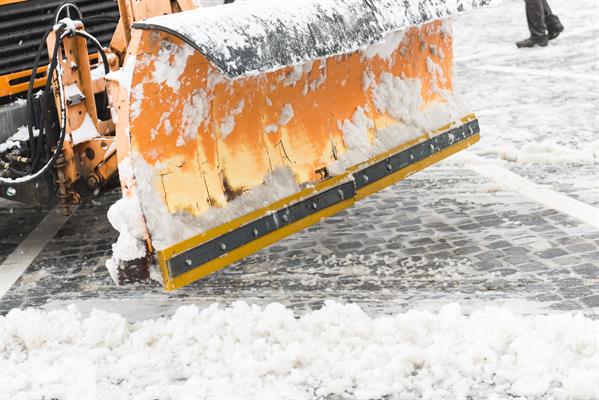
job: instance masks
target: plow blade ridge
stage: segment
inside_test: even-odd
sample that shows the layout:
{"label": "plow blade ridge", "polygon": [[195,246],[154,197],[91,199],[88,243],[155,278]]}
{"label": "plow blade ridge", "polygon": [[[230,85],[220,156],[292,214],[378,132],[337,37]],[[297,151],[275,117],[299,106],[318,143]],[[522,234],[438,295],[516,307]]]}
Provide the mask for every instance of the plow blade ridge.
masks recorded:
{"label": "plow blade ridge", "polygon": [[266,2],[257,8],[250,1],[153,18],[135,24],[122,76],[109,82],[109,90],[121,92],[117,126],[119,169],[124,199],[139,216],[133,233],[120,231],[124,241],[137,240],[136,257],[141,257],[145,246],[157,261],[165,289],[172,290],[191,283],[350,206],[357,201],[475,143],[479,137],[479,123],[454,89],[451,26],[442,18],[491,2],[486,0],[440,2],[387,0],[375,1],[358,0]]}
{"label": "plow blade ridge", "polygon": [[263,0],[258,7],[254,2],[240,2],[229,6],[208,8],[151,18],[134,24],[133,28],[163,31],[176,36],[192,46],[209,60],[227,77],[232,78],[275,69],[333,55],[346,54],[382,41],[387,34],[489,5],[497,0],[408,1],[404,0],[320,0],[295,1]]}

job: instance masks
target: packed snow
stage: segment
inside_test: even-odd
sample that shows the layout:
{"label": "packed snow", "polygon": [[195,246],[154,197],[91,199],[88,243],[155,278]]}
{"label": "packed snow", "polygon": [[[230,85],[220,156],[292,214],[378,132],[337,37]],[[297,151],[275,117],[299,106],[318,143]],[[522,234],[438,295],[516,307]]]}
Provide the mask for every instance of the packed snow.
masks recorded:
{"label": "packed snow", "polygon": [[286,125],[294,118],[295,114],[292,106],[289,102],[283,106],[283,107],[279,116],[278,122],[280,126],[284,126]]}
{"label": "packed snow", "polygon": [[118,270],[119,262],[124,261],[129,261],[145,257],[146,253],[146,246],[144,241],[147,234],[138,198],[122,198],[112,205],[107,214],[108,219],[112,226],[120,233],[116,243],[112,245],[113,256],[106,262],[106,266],[113,280],[118,283]]}
{"label": "packed snow", "polygon": [[[208,121],[210,109],[210,101],[207,94],[204,90],[198,90],[192,95],[190,100],[184,106],[182,118],[182,131],[179,136],[177,142],[177,146],[183,146],[187,140],[194,140],[200,126]],[[168,124],[166,130],[172,130],[170,123],[165,117],[168,116],[168,113],[163,114],[164,123]],[[159,125],[162,125],[162,120]]]}
{"label": "packed snow", "polygon": [[75,145],[89,141],[95,138],[101,136],[97,129],[89,113],[86,113],[84,119],[79,127],[70,131],[73,145]]}
{"label": "packed snow", "polygon": [[[29,131],[26,126],[22,126],[18,128],[16,133],[11,136],[5,141],[0,144],[0,154],[2,154],[16,148],[20,148],[22,142],[29,141]],[[33,127],[33,136],[36,137],[39,135],[39,130]]]}
{"label": "packed snow", "polygon": [[63,400],[98,399],[214,399],[218,398],[275,399],[347,398],[364,399],[390,398],[407,399],[532,399],[540,397],[562,399],[591,399],[599,397],[599,322],[572,313],[525,317],[498,308],[484,308],[466,316],[457,304],[446,305],[437,313],[416,311],[371,318],[356,305],[328,302],[321,308],[296,318],[292,311],[279,304],[257,307],[240,301],[224,309],[217,304],[201,309],[195,306],[184,306],[168,317],[131,323],[119,315],[96,310],[85,316],[74,307],[49,312],[33,309],[13,310],[0,318],[0,396],[9,399],[55,398]]}
{"label": "packed snow", "polygon": [[158,84],[165,83],[176,93],[180,87],[180,77],[187,65],[187,60],[194,52],[193,48],[185,44],[180,46],[168,41],[163,41],[156,58],[153,60],[154,68],[152,76],[153,81]]}
{"label": "packed snow", "polygon": [[220,127],[220,137],[224,140],[231,134],[235,128],[236,124],[236,117],[241,114],[244,108],[245,104],[243,98],[235,108],[231,110],[230,114],[225,117],[221,120]]}
{"label": "packed snow", "polygon": [[152,244],[156,249],[161,250],[232,220],[290,196],[301,191],[290,168],[279,168],[265,176],[263,184],[241,195],[228,203],[226,208],[213,208],[199,216],[195,217],[187,213],[170,213],[154,187],[160,176],[160,171],[146,163],[142,157],[133,155],[133,161],[139,196],[148,231],[152,239]]}
{"label": "packed snow", "polygon": [[[435,131],[444,126],[452,124],[471,113],[470,109],[464,103],[457,88],[453,94],[436,88],[439,94],[444,98],[446,102],[437,102],[424,106],[421,94],[421,81],[417,79],[403,79],[388,73],[383,73],[377,83],[367,70],[363,76],[364,81],[363,86],[366,90],[372,90],[375,108],[381,113],[389,115],[399,122],[391,126],[380,128],[375,128],[368,108],[358,107],[351,120],[339,121],[339,128],[343,131],[344,141],[348,149],[347,153],[341,154],[339,158],[328,166],[329,172],[334,175],[342,174],[350,167],[367,161],[373,157],[383,153],[424,135]],[[369,139],[369,133],[371,129],[376,129],[376,138],[372,144]]]}

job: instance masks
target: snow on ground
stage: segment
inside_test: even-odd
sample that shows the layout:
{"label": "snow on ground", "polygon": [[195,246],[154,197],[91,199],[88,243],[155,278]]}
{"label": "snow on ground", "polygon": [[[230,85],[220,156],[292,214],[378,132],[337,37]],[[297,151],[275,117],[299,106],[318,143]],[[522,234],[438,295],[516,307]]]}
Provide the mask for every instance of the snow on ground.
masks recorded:
{"label": "snow on ground", "polygon": [[[100,311],[82,312],[72,308],[44,311],[38,309],[14,310],[0,319],[0,399],[56,398],[60,399],[279,398],[312,398],[335,394],[342,398],[461,399],[599,399],[599,322],[574,313],[549,313],[542,307],[523,310],[516,293],[535,293],[558,280],[585,281],[588,285],[573,291],[588,290],[589,300],[599,289],[592,283],[599,263],[590,259],[576,268],[588,275],[569,273],[548,258],[543,265],[496,279],[459,258],[440,260],[441,266],[432,281],[455,285],[472,280],[463,293],[443,290],[426,277],[416,286],[416,275],[426,273],[416,260],[412,269],[401,249],[402,265],[368,258],[315,258],[312,269],[301,267],[308,282],[275,282],[285,272],[298,279],[298,271],[274,261],[266,267],[257,256],[250,264],[230,269],[208,283],[179,294],[198,304],[175,309],[181,298],[138,291],[91,285],[90,291],[118,297],[111,306],[121,314]],[[457,193],[453,186],[471,188],[460,182],[457,172],[470,162],[493,162],[548,188],[595,206],[599,205],[597,154],[599,44],[599,4],[594,0],[554,0],[550,3],[567,28],[563,35],[544,49],[516,50],[514,42],[527,36],[522,0],[505,0],[501,8],[479,11],[455,20],[457,75],[465,97],[475,107],[481,122],[482,140],[464,156],[413,178],[413,182],[435,179],[429,192],[442,210],[457,202],[464,217],[478,209],[471,206],[480,203],[501,217],[513,209],[521,213],[539,211],[508,188],[482,179],[471,192]],[[440,219],[438,210],[429,214],[430,223],[447,222],[470,244],[482,245],[490,241],[510,240],[514,250],[532,248],[540,254],[556,250],[553,239],[568,239],[543,233],[548,226],[540,224],[536,237],[515,217],[486,229],[461,229],[449,219]],[[346,297],[359,300],[367,315],[354,304],[327,303],[322,309],[301,311],[269,303],[275,298],[292,303],[299,290],[309,286],[306,297]],[[333,230],[299,234],[309,246],[322,253],[331,232],[344,239],[357,226],[337,224]],[[229,297],[265,304],[260,307],[239,302],[224,308],[208,305],[224,293]],[[397,304],[367,310],[368,299],[384,295],[397,297]],[[576,226],[562,218],[559,235],[591,230],[592,226]],[[378,286],[386,272],[404,271],[391,286]],[[397,191],[386,191],[364,210],[399,195]],[[46,270],[23,281],[28,286],[47,279]],[[384,241],[402,243],[413,237],[407,232],[399,241],[376,231]],[[233,288],[218,285],[218,279],[248,283]],[[484,308],[481,298],[499,306],[503,308]],[[505,257],[493,261],[512,267]],[[410,225],[408,211],[400,225]],[[425,297],[434,304],[427,313]],[[102,299],[93,298],[89,303],[102,305]],[[446,304],[454,299],[468,305]],[[367,223],[381,225],[386,221],[374,220]],[[362,276],[365,281],[346,281]],[[346,212],[351,218],[360,210]]]}
{"label": "snow on ground", "polygon": [[[461,89],[466,99],[474,108],[481,122],[481,142],[469,151],[507,167],[595,206],[599,205],[599,97],[599,3],[594,0],[550,0],[553,12],[559,16],[565,27],[564,33],[545,48],[517,49],[513,43],[529,36],[522,0],[504,0],[500,8],[484,9],[455,19],[454,30],[455,40],[456,72]],[[449,163],[460,162],[458,157]]]}
{"label": "snow on ground", "polygon": [[239,302],[224,310],[216,304],[201,310],[195,306],[182,307],[171,317],[129,324],[121,315],[95,311],[85,318],[74,306],[60,311],[14,310],[0,319],[1,395],[7,399],[57,398],[62,399],[184,399],[226,398],[283,399],[325,398],[332,395],[362,399],[388,398],[409,399],[500,399],[527,398],[590,399],[599,397],[599,383],[594,372],[599,364],[599,323],[576,313],[523,318],[503,309],[486,308],[466,316],[457,304],[446,305],[436,314],[423,311],[412,311],[387,317],[371,318],[357,306],[328,302],[323,308],[296,319],[292,311],[279,304],[271,304],[263,308]]}

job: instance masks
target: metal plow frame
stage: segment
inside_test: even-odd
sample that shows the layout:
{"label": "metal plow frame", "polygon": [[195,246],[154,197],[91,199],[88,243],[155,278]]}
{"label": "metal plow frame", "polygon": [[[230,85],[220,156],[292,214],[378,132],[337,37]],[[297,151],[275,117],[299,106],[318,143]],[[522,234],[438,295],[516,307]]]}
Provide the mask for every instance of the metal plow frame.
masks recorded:
{"label": "metal plow frame", "polygon": [[[479,122],[454,99],[451,30],[439,19],[468,9],[432,9],[425,12],[416,6],[426,2],[390,0],[395,14],[406,12],[395,25],[389,24],[382,12],[371,12],[372,2],[360,0],[342,1],[348,8],[330,21],[317,15],[290,27],[278,11],[276,2],[265,17],[222,7],[221,16],[232,15],[218,25],[233,42],[224,40],[221,47],[211,37],[210,21],[217,19],[218,11],[208,10],[154,18],[135,24],[121,76],[108,79],[112,108],[117,111],[117,141],[120,176],[124,198],[139,199],[140,217],[145,223],[147,249],[157,257],[165,290],[173,290],[189,284],[344,209],[362,199],[479,141]],[[267,176],[283,168],[291,173],[296,185],[272,196],[252,198],[250,206],[228,209],[231,202],[267,182]],[[280,39],[296,46],[286,55],[268,32],[262,37],[254,31],[242,40],[244,27],[257,21],[279,33],[287,30],[291,37]],[[359,128],[366,147],[349,141],[341,124],[352,123],[358,114],[368,122]],[[354,5],[372,23],[366,31],[354,23],[339,21],[351,14]],[[387,105],[380,107],[374,89],[383,84],[384,93]],[[292,105],[296,118],[280,122],[286,105]],[[186,21],[195,24],[187,28],[169,26],[171,21]],[[314,31],[317,26],[320,34],[331,31],[330,40],[322,42]],[[362,33],[346,46],[344,42],[356,28]],[[197,110],[202,117],[192,124],[189,109]],[[476,7],[491,0],[458,1]],[[159,74],[172,66],[179,78]],[[233,115],[233,127],[226,132],[223,123]],[[323,1],[335,17],[335,1]],[[308,41],[306,53],[296,45]],[[205,212],[227,210],[206,218]],[[240,3],[239,10],[247,9],[250,4]],[[334,33],[340,24],[348,29]],[[387,108],[399,103],[400,111]]]}
{"label": "metal plow frame", "polygon": [[463,120],[463,125],[452,129],[442,129],[432,135],[425,135],[414,141],[399,147],[355,167],[348,173],[320,183],[313,188],[303,191],[276,203],[173,246],[157,252],[166,291],[182,287],[221,269],[325,218],[340,212],[361,200],[399,181],[472,145],[478,141],[480,129],[477,119],[472,115]]}

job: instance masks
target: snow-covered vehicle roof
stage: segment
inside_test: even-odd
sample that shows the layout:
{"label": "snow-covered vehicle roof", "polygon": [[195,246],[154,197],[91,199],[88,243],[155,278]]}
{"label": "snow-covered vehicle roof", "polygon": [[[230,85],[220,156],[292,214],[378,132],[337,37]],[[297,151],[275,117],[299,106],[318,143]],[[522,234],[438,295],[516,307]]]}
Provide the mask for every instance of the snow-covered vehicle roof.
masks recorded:
{"label": "snow-covered vehicle roof", "polygon": [[253,0],[151,18],[135,23],[132,28],[165,31],[178,37],[194,47],[230,79],[301,63],[314,59],[352,52],[382,41],[387,34],[488,5],[498,0],[269,0]]}

